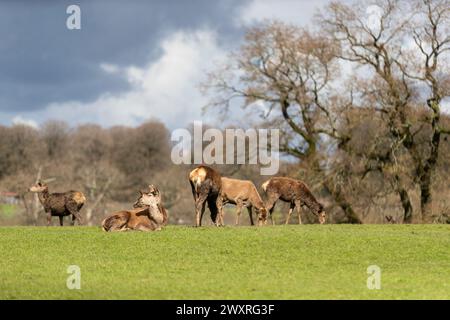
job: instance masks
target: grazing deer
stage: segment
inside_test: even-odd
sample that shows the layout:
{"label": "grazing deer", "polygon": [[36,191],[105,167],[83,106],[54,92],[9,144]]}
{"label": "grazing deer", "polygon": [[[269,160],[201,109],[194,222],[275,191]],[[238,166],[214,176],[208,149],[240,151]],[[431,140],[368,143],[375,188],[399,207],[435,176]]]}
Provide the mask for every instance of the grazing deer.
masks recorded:
{"label": "grazing deer", "polygon": [[80,225],[83,221],[79,212],[86,201],[86,199],[83,193],[78,191],[70,191],[62,193],[49,193],[48,185],[41,181],[39,181],[28,189],[30,192],[37,193],[40,201],[43,206],[45,211],[47,214],[47,225],[50,226],[52,216],[59,216],[60,226],[63,226],[63,220],[64,216],[72,215],[72,220],[71,225],[74,225],[76,219]]}
{"label": "grazing deer", "polygon": [[[240,180],[223,177],[221,178],[222,184],[221,195],[223,204],[230,203],[236,205],[236,220],[235,224],[238,225],[242,207],[246,207],[249,214],[251,225],[254,225],[252,213],[252,208],[255,208],[258,215],[259,226],[266,223],[267,211],[261,198],[253,182],[246,180]],[[220,217],[220,223],[223,224],[223,212]]]}
{"label": "grazing deer", "polygon": [[269,211],[272,222],[274,224],[272,214],[276,203],[279,199],[285,202],[291,203],[287,218],[285,223],[288,224],[294,208],[296,207],[299,221],[301,225],[301,206],[304,205],[308,207],[314,215],[318,217],[320,224],[325,223],[325,213],[322,205],[315,198],[307,186],[301,181],[285,177],[274,177],[263,183],[262,187],[268,197],[266,204],[266,207]]}
{"label": "grazing deer", "polygon": [[220,219],[216,219],[222,214],[222,206],[221,197],[219,197],[221,189],[221,176],[218,172],[207,166],[201,165],[190,172],[189,179],[195,203],[196,217],[196,226],[200,228],[205,208],[207,202],[211,215],[211,219],[218,227],[220,224]]}
{"label": "grazing deer", "polygon": [[161,195],[158,189],[154,186],[150,186],[150,191],[146,192],[140,191],[140,196],[134,205],[135,208],[131,210],[126,210],[117,212],[105,218],[102,222],[102,229],[109,232],[116,231],[127,231],[131,230],[142,231],[159,231],[167,222],[167,213],[161,203]]}

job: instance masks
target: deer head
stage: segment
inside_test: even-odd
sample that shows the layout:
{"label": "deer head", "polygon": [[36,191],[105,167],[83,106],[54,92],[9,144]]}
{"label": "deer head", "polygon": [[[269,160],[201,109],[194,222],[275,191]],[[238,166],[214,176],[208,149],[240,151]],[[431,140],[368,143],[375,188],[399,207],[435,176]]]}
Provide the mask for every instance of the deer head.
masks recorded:
{"label": "deer head", "polygon": [[317,215],[320,224],[324,224],[326,220],[326,214],[325,212],[322,204],[320,204],[319,209]]}
{"label": "deer head", "polygon": [[153,185],[149,185],[149,190],[143,191],[139,191],[140,196],[134,204],[133,207],[136,208],[147,206],[154,206],[158,205],[161,201],[161,194],[158,188]]}
{"label": "deer head", "polygon": [[326,215],[324,211],[321,211],[318,216],[319,220],[320,225],[321,224],[324,224],[326,220]]}
{"label": "deer head", "polygon": [[161,199],[161,194],[159,190],[156,186],[152,185],[149,185],[149,189],[148,194],[153,195],[155,197],[159,198],[160,201]]}
{"label": "deer head", "polygon": [[38,193],[44,192],[44,191],[48,190],[48,187],[46,183],[40,180],[39,181],[28,189],[29,192]]}
{"label": "deer head", "polygon": [[48,183],[49,183],[57,179],[55,178],[51,178],[43,180],[38,180],[35,184],[28,189],[29,192],[38,193],[48,190],[47,182]]}
{"label": "deer head", "polygon": [[267,214],[268,212],[266,208],[265,207],[261,207],[263,208],[256,209],[258,216],[258,225],[261,226],[267,224]]}

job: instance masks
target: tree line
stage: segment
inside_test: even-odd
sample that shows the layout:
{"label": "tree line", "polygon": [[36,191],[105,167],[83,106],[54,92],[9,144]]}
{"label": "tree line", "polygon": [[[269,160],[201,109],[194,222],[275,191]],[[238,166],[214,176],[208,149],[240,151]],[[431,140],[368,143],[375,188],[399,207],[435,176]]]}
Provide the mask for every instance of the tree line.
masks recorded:
{"label": "tree line", "polygon": [[[280,150],[284,156],[279,174],[304,180],[326,205],[327,221],[338,223],[425,223],[450,221],[450,156],[450,116],[443,111],[444,102],[450,98],[450,0],[378,0],[356,2],[352,4],[331,3],[316,16],[314,26],[306,28],[277,21],[267,21],[248,28],[242,47],[230,53],[225,63],[208,73],[201,88],[211,100],[205,110],[219,119],[225,115],[229,119],[246,119],[248,127],[279,128],[281,132]],[[135,200],[137,190],[153,183],[160,188],[172,223],[192,223],[194,217],[192,197],[186,175],[194,166],[175,166],[170,159],[171,146],[170,133],[163,123],[151,120],[135,128],[119,126],[106,129],[96,125],[84,125],[74,128],[63,122],[49,121],[38,129],[27,126],[0,127],[0,190],[17,191],[20,195],[27,223],[34,224],[38,222],[40,208],[37,198],[26,193],[26,188],[40,178],[56,178],[50,185],[51,190],[80,189],[88,198],[85,214],[88,222],[95,222],[111,209]],[[253,180],[257,186],[268,177],[259,176],[259,166],[243,165],[214,166],[222,175]]]}
{"label": "tree line", "polygon": [[234,114],[239,106],[256,115],[267,125],[280,127],[283,131],[282,151],[299,161],[297,176],[314,184],[323,193],[329,196],[333,204],[344,212],[348,222],[361,223],[364,219],[361,209],[379,205],[379,200],[400,205],[402,212],[401,222],[437,222],[448,214],[446,196],[449,190],[448,175],[448,136],[450,132],[449,116],[442,112],[442,104],[450,95],[450,0],[381,0],[377,1],[356,1],[350,4],[332,2],[315,17],[315,27],[303,28],[278,21],[267,21],[248,29],[244,44],[230,55],[228,61],[210,74],[202,89],[212,98],[207,109]]}

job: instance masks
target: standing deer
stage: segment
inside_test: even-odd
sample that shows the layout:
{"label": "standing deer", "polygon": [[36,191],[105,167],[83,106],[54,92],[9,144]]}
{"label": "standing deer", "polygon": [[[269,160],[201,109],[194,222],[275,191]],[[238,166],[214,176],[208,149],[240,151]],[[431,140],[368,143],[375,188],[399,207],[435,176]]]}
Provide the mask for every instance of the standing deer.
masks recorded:
{"label": "standing deer", "polygon": [[64,216],[72,215],[72,220],[71,225],[74,225],[76,219],[80,225],[83,221],[79,212],[86,201],[86,199],[83,193],[78,191],[70,191],[62,193],[49,193],[48,185],[41,181],[39,181],[28,189],[30,192],[37,193],[40,201],[43,206],[45,211],[47,214],[47,225],[50,226],[52,216],[59,216],[60,226],[63,226],[63,220]]}
{"label": "standing deer", "polygon": [[196,226],[200,228],[205,208],[207,202],[211,215],[212,222],[218,226],[220,225],[220,219],[218,219],[218,213],[220,218],[222,207],[221,197],[219,197],[221,190],[221,176],[218,172],[207,166],[201,165],[190,172],[189,179],[195,203],[196,217]]}
{"label": "standing deer", "polygon": [[301,224],[301,206],[304,205],[308,207],[314,215],[318,217],[320,224],[325,223],[325,213],[322,205],[315,198],[304,182],[286,177],[274,177],[263,183],[262,187],[267,195],[268,199],[266,203],[266,206],[269,211],[272,222],[274,224],[272,214],[276,203],[279,199],[285,202],[291,203],[287,218],[285,223],[288,224],[294,208],[296,207],[297,211],[299,224]]}
{"label": "standing deer", "polygon": [[[254,225],[252,213],[252,208],[255,208],[258,215],[258,221],[260,226],[266,222],[267,211],[261,198],[253,182],[246,180],[240,180],[223,177],[221,178],[222,184],[221,196],[223,204],[230,203],[236,205],[236,220],[235,224],[238,225],[242,207],[246,207],[249,214],[251,225]],[[220,223],[223,224],[223,214],[220,215]]]}
{"label": "standing deer", "polygon": [[167,213],[161,203],[161,195],[158,189],[154,186],[150,186],[150,191],[140,191],[140,196],[134,205],[135,208],[131,210],[125,210],[114,213],[107,217],[102,222],[102,229],[109,232],[116,231],[127,231],[131,230],[142,231],[159,231],[167,222]]}

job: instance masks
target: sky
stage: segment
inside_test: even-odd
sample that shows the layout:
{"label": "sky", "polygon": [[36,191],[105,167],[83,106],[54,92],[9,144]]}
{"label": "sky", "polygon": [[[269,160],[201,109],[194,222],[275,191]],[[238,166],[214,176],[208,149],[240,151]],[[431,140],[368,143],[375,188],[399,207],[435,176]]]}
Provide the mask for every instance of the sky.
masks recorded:
{"label": "sky", "polygon": [[[107,127],[117,125],[136,126],[150,119],[158,119],[172,129],[184,127],[197,120],[213,121],[210,115],[202,113],[202,107],[206,105],[208,98],[201,95],[198,86],[205,78],[205,74],[224,59],[228,52],[241,44],[246,28],[261,21],[274,18],[301,25],[308,25],[317,9],[329,0],[312,1],[306,0],[198,0],[184,1],[180,0],[80,1],[17,1],[0,0],[0,125],[25,124],[37,126],[49,120],[62,120],[73,126],[83,123],[94,123]],[[81,10],[81,30],[69,30],[66,26],[67,6],[77,4]]]}

